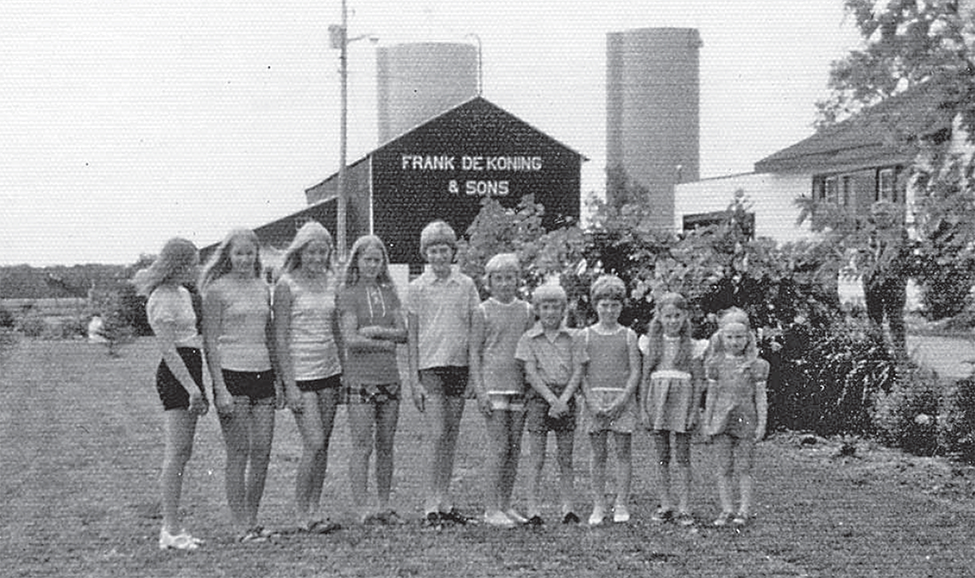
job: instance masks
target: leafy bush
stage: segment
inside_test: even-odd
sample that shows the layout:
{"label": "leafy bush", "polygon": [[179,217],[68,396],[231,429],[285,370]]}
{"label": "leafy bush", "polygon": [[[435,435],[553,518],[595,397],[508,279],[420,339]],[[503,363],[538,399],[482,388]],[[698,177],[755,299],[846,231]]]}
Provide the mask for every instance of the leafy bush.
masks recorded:
{"label": "leafy bush", "polygon": [[938,417],[938,429],[939,443],[945,452],[967,463],[975,463],[975,378],[971,377],[955,382],[944,395],[943,405]]}
{"label": "leafy bush", "polygon": [[938,454],[940,449],[938,416],[941,403],[941,387],[936,373],[929,369],[913,368],[887,393],[877,392],[874,406],[873,423],[878,439],[886,445],[901,448],[916,455],[928,456]]}
{"label": "leafy bush", "polygon": [[18,329],[26,337],[35,339],[44,337],[48,330],[48,325],[42,316],[32,312],[25,316],[20,322]]}
{"label": "leafy bush", "polygon": [[16,325],[16,319],[13,313],[6,308],[0,307],[0,328],[9,329],[13,329]]}

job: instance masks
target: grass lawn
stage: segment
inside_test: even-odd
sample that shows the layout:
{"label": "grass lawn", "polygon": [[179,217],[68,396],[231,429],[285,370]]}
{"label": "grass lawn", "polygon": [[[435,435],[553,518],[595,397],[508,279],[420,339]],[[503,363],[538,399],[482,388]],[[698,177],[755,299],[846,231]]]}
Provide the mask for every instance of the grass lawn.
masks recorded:
{"label": "grass lawn", "polygon": [[[399,527],[362,527],[354,524],[347,485],[348,434],[344,410],[340,411],[331,448],[324,510],[347,528],[327,536],[289,535],[275,543],[242,545],[232,539],[222,487],[223,446],[216,418],[212,413],[201,421],[184,491],[185,525],[208,542],[203,550],[191,553],[158,551],[156,541],[160,523],[157,481],[162,449],[162,414],[152,383],[157,357],[152,340],[144,339],[125,347],[120,358],[107,357],[104,349],[84,342],[24,341],[0,354],[0,432],[0,486],[4,507],[0,519],[0,576],[203,576],[207,577],[384,576],[747,576],[902,577],[975,575],[975,476],[972,469],[938,460],[910,457],[861,442],[854,457],[839,457],[835,442],[802,447],[795,435],[779,434],[760,445],[756,521],[741,531],[711,529],[705,523],[717,513],[708,446],[694,445],[696,513],[703,524],[691,529],[654,525],[648,520],[655,507],[648,440],[643,433],[635,435],[633,521],[599,528],[560,526],[553,506],[543,528],[500,530],[480,525],[449,528],[440,533],[421,527],[423,421],[411,404],[404,404],[396,445],[395,507],[410,523]],[[295,525],[289,511],[300,444],[292,417],[279,411],[270,473],[261,518],[266,527],[283,529]],[[471,515],[483,512],[484,424],[470,405],[462,427],[453,489],[460,509]],[[576,460],[580,516],[588,517],[588,443],[578,438]],[[548,504],[556,505],[554,463],[548,463],[546,473],[553,489]],[[526,495],[523,474],[515,497]]]}

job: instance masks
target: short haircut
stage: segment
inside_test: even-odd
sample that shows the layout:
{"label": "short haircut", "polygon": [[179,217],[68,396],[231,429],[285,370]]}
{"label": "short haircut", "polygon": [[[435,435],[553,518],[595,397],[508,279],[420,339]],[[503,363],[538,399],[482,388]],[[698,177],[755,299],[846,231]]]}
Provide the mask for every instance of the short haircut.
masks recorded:
{"label": "short haircut", "polygon": [[457,239],[455,231],[445,222],[441,220],[436,220],[425,226],[420,235],[420,248],[421,254],[425,255],[428,247],[433,245],[442,244],[446,244],[456,251]]}
{"label": "short haircut", "polygon": [[592,285],[590,293],[591,301],[593,305],[597,304],[600,300],[614,300],[622,302],[625,301],[626,293],[626,288],[624,282],[618,277],[614,275],[602,275]]}
{"label": "short haircut", "polygon": [[536,307],[545,302],[558,302],[562,305],[567,305],[567,295],[564,289],[558,283],[546,283],[535,289],[532,298],[532,304]]}
{"label": "short haircut", "polygon": [[493,256],[485,265],[485,275],[489,276],[494,273],[507,270],[511,270],[520,273],[521,268],[519,258],[513,253],[500,253]]}

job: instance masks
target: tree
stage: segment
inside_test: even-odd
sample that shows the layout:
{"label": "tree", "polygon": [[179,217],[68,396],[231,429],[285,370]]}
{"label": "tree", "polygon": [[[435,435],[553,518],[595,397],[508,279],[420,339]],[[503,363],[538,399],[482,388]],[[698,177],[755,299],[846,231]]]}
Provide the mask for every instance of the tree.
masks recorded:
{"label": "tree", "polygon": [[[818,104],[820,126],[830,125],[904,91],[924,89],[930,115],[943,115],[954,120],[954,126],[971,144],[975,135],[975,25],[973,3],[955,0],[845,0],[844,5],[858,28],[864,45],[831,66],[829,85],[833,95]],[[891,141],[912,144],[918,152],[917,161],[904,178],[916,193],[914,258],[910,272],[922,286],[926,313],[937,319],[960,312],[975,278],[969,265],[975,262],[975,202],[973,198],[971,157],[952,154],[950,134],[923,134],[925,123],[919,123],[913,114],[887,117]],[[865,219],[832,214],[806,199],[801,219],[812,218],[813,229],[830,230],[829,238],[838,248],[853,251],[853,262],[861,273],[872,276],[883,263],[871,258],[867,246],[877,230]],[[840,259],[848,259],[849,252],[840,250]]]}

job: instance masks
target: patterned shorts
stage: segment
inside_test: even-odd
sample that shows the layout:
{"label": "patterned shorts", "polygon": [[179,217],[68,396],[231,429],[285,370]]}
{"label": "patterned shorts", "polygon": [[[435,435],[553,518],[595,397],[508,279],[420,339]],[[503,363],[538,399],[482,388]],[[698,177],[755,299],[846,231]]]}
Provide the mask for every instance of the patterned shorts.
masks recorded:
{"label": "patterned shorts", "polygon": [[361,385],[353,384],[347,390],[347,403],[352,404],[379,404],[399,400],[401,386],[399,382],[394,383]]}

